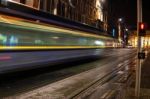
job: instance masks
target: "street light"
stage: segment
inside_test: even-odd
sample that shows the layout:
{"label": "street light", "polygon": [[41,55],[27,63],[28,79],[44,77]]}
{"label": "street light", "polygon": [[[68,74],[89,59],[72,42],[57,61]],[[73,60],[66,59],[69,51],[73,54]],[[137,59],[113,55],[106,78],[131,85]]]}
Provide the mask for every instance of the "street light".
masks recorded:
{"label": "street light", "polygon": [[126,27],[125,31],[128,32],[128,29]]}
{"label": "street light", "polygon": [[124,32],[124,37],[123,35],[124,39],[124,48],[128,43],[128,37],[129,33],[128,35],[129,29],[125,27]]}
{"label": "street light", "polygon": [[121,37],[121,24],[123,21],[122,17],[121,19],[120,17],[118,20],[118,39],[120,44],[122,40]]}
{"label": "street light", "polygon": [[124,20],[121,18],[119,18],[118,21],[121,22]]}

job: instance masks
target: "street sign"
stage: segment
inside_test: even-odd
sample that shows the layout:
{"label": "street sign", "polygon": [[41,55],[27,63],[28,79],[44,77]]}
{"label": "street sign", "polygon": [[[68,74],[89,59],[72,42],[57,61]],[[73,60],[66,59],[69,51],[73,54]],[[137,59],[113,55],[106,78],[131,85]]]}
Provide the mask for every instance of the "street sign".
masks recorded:
{"label": "street sign", "polygon": [[145,53],[143,52],[139,52],[138,55],[138,59],[145,59]]}

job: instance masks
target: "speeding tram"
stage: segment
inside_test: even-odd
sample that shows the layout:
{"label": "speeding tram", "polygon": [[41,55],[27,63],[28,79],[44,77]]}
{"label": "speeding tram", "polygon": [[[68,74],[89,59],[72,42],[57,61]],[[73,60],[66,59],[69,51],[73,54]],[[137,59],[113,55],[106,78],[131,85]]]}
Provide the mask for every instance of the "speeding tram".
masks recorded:
{"label": "speeding tram", "polygon": [[107,35],[104,35],[103,31],[100,31],[95,28],[91,27],[75,22],[58,17],[29,7],[12,2],[7,1],[6,3],[0,0],[1,1],[0,6],[0,74],[18,71],[26,70],[36,68],[40,68],[46,66],[50,66],[61,63],[65,62],[69,62],[83,58],[94,57],[101,56],[105,50],[110,48],[119,47],[120,43],[115,39]]}
{"label": "speeding tram", "polygon": [[[68,28],[58,25],[45,23],[38,20],[29,20],[25,18],[17,17],[14,15],[8,15],[12,12],[15,13],[12,11],[7,11],[10,9],[1,9],[0,7],[0,12],[5,11],[2,13],[0,13],[0,74],[30,69],[36,68],[40,68],[46,66],[50,66],[56,64],[65,62],[69,62],[83,58],[92,57],[97,57],[101,56],[101,55],[106,48],[112,48],[119,47],[120,43],[115,39],[107,35],[99,35],[104,33],[100,31],[99,30],[99,34],[93,33],[89,31],[85,31],[78,29],[72,28]],[[4,13],[9,12],[9,14]]]}

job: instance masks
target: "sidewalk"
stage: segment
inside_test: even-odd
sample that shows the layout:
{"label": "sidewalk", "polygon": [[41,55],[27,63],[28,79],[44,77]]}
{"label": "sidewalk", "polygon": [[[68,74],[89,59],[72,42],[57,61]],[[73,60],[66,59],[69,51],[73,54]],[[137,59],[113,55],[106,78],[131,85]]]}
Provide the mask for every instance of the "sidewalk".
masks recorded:
{"label": "sidewalk", "polygon": [[149,53],[146,60],[145,61],[142,67],[141,76],[141,88],[143,88],[150,89],[150,53]]}
{"label": "sidewalk", "polygon": [[[150,52],[147,56],[147,57],[142,66],[141,75],[141,89],[140,98],[138,99],[150,99]],[[132,87],[133,88],[129,88],[127,93],[128,95],[127,94],[128,98],[129,99],[136,99],[134,96],[134,89],[132,85]],[[135,83],[135,81],[133,82],[134,84],[133,83],[134,87],[135,85],[134,86]]]}

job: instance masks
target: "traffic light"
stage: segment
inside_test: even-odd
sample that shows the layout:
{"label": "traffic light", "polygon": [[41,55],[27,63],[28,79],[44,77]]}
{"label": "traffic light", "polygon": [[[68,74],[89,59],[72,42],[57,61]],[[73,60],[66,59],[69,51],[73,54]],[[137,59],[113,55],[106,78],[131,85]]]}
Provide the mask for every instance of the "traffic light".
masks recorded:
{"label": "traffic light", "polygon": [[146,27],[144,23],[142,22],[140,22],[139,25],[139,36],[145,36],[146,34],[146,28],[145,30]]}

